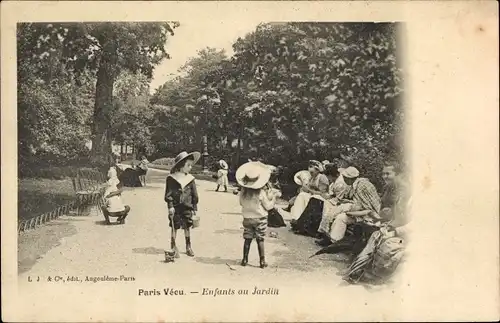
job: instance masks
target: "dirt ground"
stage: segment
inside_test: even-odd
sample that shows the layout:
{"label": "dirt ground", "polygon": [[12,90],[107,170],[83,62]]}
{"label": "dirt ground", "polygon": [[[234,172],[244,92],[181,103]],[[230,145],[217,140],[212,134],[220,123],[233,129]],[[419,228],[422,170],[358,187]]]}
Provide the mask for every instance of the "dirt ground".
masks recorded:
{"label": "dirt ground", "polygon": [[[266,254],[269,267],[265,269],[258,268],[257,245],[253,242],[248,267],[240,267],[243,245],[240,207],[236,196],[231,193],[215,192],[215,182],[197,181],[200,198],[199,212],[201,225],[192,231],[192,240],[195,257],[186,256],[183,233],[179,232],[177,240],[182,256],[173,263],[164,263],[163,250],[169,247],[169,231],[166,207],[163,198],[166,172],[158,170],[149,170],[146,187],[125,189],[123,199],[132,209],[125,225],[105,225],[101,213],[93,212],[87,217],[72,218],[65,216],[34,231],[25,233],[19,239],[19,291],[26,294],[27,307],[34,311],[49,308],[61,297],[84,297],[94,293],[100,297],[89,301],[85,298],[87,308],[101,309],[99,299],[105,297],[111,305],[118,301],[116,292],[125,297],[124,302],[131,302],[139,306],[142,301],[136,299],[140,289],[154,290],[166,287],[203,292],[203,288],[213,288],[227,286],[253,289],[258,286],[265,288],[275,288],[288,297],[304,297],[311,289],[316,291],[303,301],[304,311],[313,310],[309,319],[318,319],[325,314],[307,306],[319,306],[309,302],[318,297],[334,297],[332,292],[343,294],[342,289],[361,294],[361,298],[381,287],[368,287],[347,285],[338,274],[347,267],[346,261],[333,255],[325,255],[309,258],[318,249],[312,238],[293,234],[288,228],[269,228],[268,233],[277,231],[277,238],[267,237],[266,242]],[[101,277],[106,275],[121,277],[123,284],[110,282],[88,283],[86,277]],[[171,319],[180,319],[182,314],[180,308],[172,308],[181,304],[171,298],[168,306],[173,312],[180,311]],[[137,315],[133,308],[123,308],[115,315]],[[52,279],[57,276],[63,277],[66,283],[54,284]],[[78,288],[72,288],[75,283],[69,283],[69,276],[77,278]],[[63,319],[55,312],[50,320]],[[34,284],[32,279],[41,279],[39,283]],[[50,289],[50,298],[43,297]],[[30,302],[36,296],[37,302]]]}

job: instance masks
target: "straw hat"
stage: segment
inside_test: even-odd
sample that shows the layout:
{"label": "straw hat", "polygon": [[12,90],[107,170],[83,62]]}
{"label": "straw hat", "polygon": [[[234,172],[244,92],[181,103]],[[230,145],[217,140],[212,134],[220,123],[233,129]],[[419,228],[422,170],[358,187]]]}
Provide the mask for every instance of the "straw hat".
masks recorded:
{"label": "straw hat", "polygon": [[269,168],[258,162],[247,162],[238,168],[235,175],[237,181],[239,185],[243,187],[255,189],[259,189],[265,186],[268,182],[271,176],[271,172]]}
{"label": "straw hat", "polygon": [[223,160],[220,160],[219,163],[220,167],[225,170],[229,169],[228,168],[228,164]]}
{"label": "straw hat", "polygon": [[174,168],[182,161],[191,156],[192,156],[194,160],[194,164],[198,161],[201,155],[199,152],[194,152],[188,153],[185,151],[183,151],[176,156],[174,160],[174,164],[173,168]]}
{"label": "straw hat", "polygon": [[301,186],[304,185],[303,180],[309,181],[311,177],[311,175],[309,171],[307,170],[303,170],[298,172],[294,175],[294,181],[296,184]]}
{"label": "straw hat", "polygon": [[359,171],[354,167],[351,166],[347,168],[339,168],[338,170],[341,175],[345,178],[355,178],[359,177],[360,174]]}

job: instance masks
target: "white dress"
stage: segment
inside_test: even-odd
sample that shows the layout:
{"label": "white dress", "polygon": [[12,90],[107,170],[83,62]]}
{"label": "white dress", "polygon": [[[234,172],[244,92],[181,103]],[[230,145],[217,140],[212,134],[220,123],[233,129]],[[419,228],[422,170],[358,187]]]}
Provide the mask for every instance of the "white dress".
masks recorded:
{"label": "white dress", "polygon": [[219,169],[217,174],[218,180],[217,179],[217,184],[223,186],[228,186],[228,171],[224,169]]}

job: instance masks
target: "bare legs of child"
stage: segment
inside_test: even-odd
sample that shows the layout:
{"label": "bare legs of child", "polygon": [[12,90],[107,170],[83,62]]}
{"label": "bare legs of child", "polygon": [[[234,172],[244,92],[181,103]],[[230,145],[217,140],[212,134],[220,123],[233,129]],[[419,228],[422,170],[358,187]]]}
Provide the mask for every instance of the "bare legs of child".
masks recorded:
{"label": "bare legs of child", "polygon": [[[224,191],[227,192],[228,192],[228,186],[226,185],[224,185]],[[220,187],[220,185],[217,185],[217,187],[215,191],[218,192]]]}
{"label": "bare legs of child", "polygon": [[[265,258],[264,239],[260,238],[255,239],[257,242],[260,261],[260,268],[266,268],[268,265],[265,260]],[[241,262],[241,266],[246,266],[248,262],[248,257],[250,249],[251,244],[253,239],[249,239],[247,237],[244,241],[243,254],[243,258]]]}

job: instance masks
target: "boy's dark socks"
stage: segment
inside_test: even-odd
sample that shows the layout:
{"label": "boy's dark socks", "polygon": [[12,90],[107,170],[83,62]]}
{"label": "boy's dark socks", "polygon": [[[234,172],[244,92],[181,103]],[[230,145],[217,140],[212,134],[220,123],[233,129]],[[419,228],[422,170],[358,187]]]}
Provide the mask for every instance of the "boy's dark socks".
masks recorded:
{"label": "boy's dark socks", "polygon": [[258,249],[260,261],[260,268],[264,268],[268,266],[268,265],[265,260],[265,252],[264,243],[264,239],[260,239],[258,240],[257,241],[258,245]]}
{"label": "boy's dark socks", "polygon": [[243,266],[246,266],[248,262],[248,257],[252,240],[253,239],[245,239],[244,243],[243,254],[243,258],[241,262],[242,267]]}
{"label": "boy's dark socks", "polygon": [[193,257],[194,255],[194,253],[191,247],[191,241],[190,237],[185,237],[186,245],[186,253],[188,256]]}

